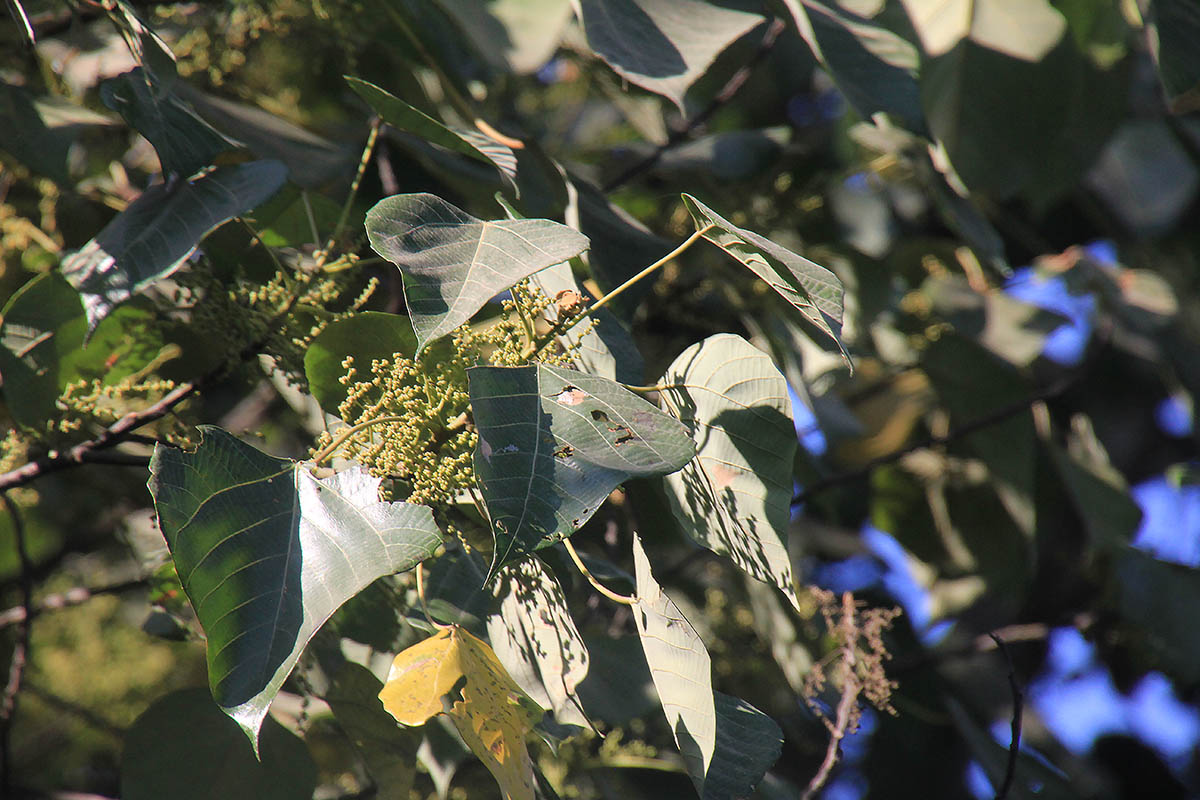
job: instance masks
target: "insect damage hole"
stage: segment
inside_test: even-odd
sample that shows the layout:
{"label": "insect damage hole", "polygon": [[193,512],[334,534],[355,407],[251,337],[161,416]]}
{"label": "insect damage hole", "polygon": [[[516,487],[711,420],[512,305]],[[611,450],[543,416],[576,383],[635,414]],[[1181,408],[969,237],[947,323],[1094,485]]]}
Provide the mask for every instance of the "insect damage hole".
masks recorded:
{"label": "insect damage hole", "polygon": [[556,394],[552,395],[553,399],[560,404],[570,406],[577,405],[582,402],[588,397],[587,393],[576,387],[571,385],[567,385]]}

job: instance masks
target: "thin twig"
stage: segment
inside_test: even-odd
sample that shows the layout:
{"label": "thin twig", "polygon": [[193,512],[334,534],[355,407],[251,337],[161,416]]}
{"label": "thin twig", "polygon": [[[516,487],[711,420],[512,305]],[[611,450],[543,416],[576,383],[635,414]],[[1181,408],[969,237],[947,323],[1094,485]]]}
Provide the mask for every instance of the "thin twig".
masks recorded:
{"label": "thin twig", "polygon": [[25,527],[19,510],[6,492],[0,491],[0,500],[11,518],[16,552],[20,570],[20,583],[22,594],[22,607],[26,615],[19,628],[10,661],[8,677],[0,704],[0,789],[5,797],[9,796],[12,788],[11,735],[17,704],[17,699],[29,654],[31,635],[34,584],[33,579],[33,565],[28,553]]}
{"label": "thin twig", "polygon": [[811,800],[827,782],[839,756],[841,743],[849,733],[856,717],[855,709],[862,686],[856,671],[856,656],[855,649],[858,638],[858,630],[854,627],[855,613],[854,598],[852,592],[844,592],[843,597],[843,607],[842,623],[845,641],[842,645],[840,668],[842,680],[841,695],[834,723],[824,720],[830,732],[830,739],[821,765],[801,796],[801,800]]}
{"label": "thin twig", "polygon": [[315,268],[319,270],[324,267],[333,248],[342,234],[349,217],[350,212],[356,199],[366,170],[371,160],[382,124],[380,117],[372,117],[368,137],[363,149],[358,166],[346,199],[341,210],[336,224],[323,250],[317,255]]}
{"label": "thin twig", "polygon": [[970,422],[954,428],[942,435],[931,435],[891,453],[878,457],[855,469],[818,479],[793,496],[791,504],[804,503],[815,495],[834,487],[866,477],[878,468],[899,461],[909,454],[919,450],[945,445],[997,424],[1028,410],[1036,403],[1051,399],[1065,392],[1079,380],[1082,374],[1077,372],[1059,379],[1043,390],[1031,394]]}
{"label": "thin twig", "polygon": [[401,416],[391,415],[384,415],[349,427],[341,431],[330,443],[311,457],[314,464],[319,465],[333,454],[352,437],[363,430],[379,424],[404,422],[406,418]]}
{"label": "thin twig", "polygon": [[572,322],[576,323],[592,316],[597,311],[634,285],[675,259],[683,253],[715,226],[710,225],[696,231],[673,250],[615,288],[587,308],[577,317]]}
{"label": "thin twig", "polygon": [[423,571],[424,567],[423,563],[418,563],[415,568],[417,594],[424,614],[427,620],[431,625],[440,630],[445,630],[454,626],[441,623],[434,619],[430,612],[427,603],[423,575]]}
{"label": "thin twig", "polygon": [[1023,704],[1023,693],[1016,676],[1015,669],[1011,656],[1004,640],[995,633],[988,634],[1004,656],[1008,667],[1008,680],[1012,694],[1013,708],[1011,723],[1011,738],[1004,778],[994,800],[1006,800],[1014,782],[1019,753],[1022,726]]}
{"label": "thin twig", "polygon": [[[80,605],[96,597],[109,594],[117,594],[128,590],[145,586],[147,582],[143,577],[107,585],[95,587],[76,586],[68,590],[43,597],[32,610],[32,615],[40,615],[49,611],[55,611]],[[0,629],[31,619],[30,612],[24,604],[0,611]]]}
{"label": "thin twig", "polygon": [[747,63],[734,73],[706,108],[670,134],[667,139],[645,158],[633,164],[603,186],[602,191],[607,194],[622,186],[653,167],[665,153],[689,139],[696,130],[732,99],[748,79],[753,71],[774,46],[778,37],[787,27],[780,18],[774,18],[768,27],[756,51]]}

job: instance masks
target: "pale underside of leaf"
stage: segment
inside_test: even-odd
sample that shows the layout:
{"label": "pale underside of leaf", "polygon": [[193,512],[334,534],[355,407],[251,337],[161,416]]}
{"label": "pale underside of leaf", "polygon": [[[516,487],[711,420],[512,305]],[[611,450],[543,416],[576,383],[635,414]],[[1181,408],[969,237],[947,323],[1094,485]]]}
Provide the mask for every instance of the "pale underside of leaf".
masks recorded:
{"label": "pale underside of leaf", "polygon": [[671,509],[687,533],[701,545],[726,556],[754,578],[775,585],[797,604],[793,572],[785,543],[790,516],[794,454],[797,446],[786,382],[769,358],[739,336],[720,333],[688,348],[671,364],[661,380],[666,408],[691,428],[698,456],[680,471],[664,477]]}
{"label": "pale underside of leaf", "polygon": [[589,661],[588,651],[576,626],[558,582],[539,559],[532,557],[507,566],[500,571],[497,589],[501,597],[500,611],[487,619],[488,637],[497,656],[523,691],[546,710],[553,711],[558,723],[583,727],[588,724],[575,690],[587,674]]}
{"label": "pale underside of leaf", "polygon": [[655,581],[639,537],[635,535],[633,548],[637,587],[637,603],[634,609],[634,619],[650,670],[668,722],[684,760],[689,774],[697,785],[702,785],[713,759],[717,735],[717,719],[711,680],[711,662],[702,640],[678,608]]}
{"label": "pale underside of leaf", "polygon": [[490,579],[502,565],[567,537],[585,523],[611,491],[628,478],[673,472],[694,456],[694,446],[680,423],[613,381],[573,370],[539,364],[520,367],[477,367],[468,371],[473,414],[480,438],[473,463],[492,522],[496,546]]}
{"label": "pale underside of leaf", "polygon": [[803,317],[836,342],[841,349],[840,331],[843,314],[843,289],[840,280],[829,270],[755,233],[739,228],[690,195],[684,193],[682,197],[698,230],[705,230],[704,237],[720,247],[756,274],[800,313]]}
{"label": "pale underside of leaf", "polygon": [[402,274],[406,300],[420,349],[469,320],[492,297],[534,273],[580,254],[588,247],[588,239],[572,229],[547,219],[482,221],[430,194],[397,195],[380,201],[367,215],[366,227],[373,249],[398,267]]}
{"label": "pale underside of leaf", "polygon": [[442,541],[428,507],[378,501],[378,482],[358,466],[319,481],[303,465],[265,455],[218,428],[203,426],[204,440],[194,454],[157,446],[151,465],[150,489],[182,583],[208,639],[209,679],[215,701],[242,726],[254,744],[268,707],[313,634],[341,604],[381,576],[409,569],[435,551]]}

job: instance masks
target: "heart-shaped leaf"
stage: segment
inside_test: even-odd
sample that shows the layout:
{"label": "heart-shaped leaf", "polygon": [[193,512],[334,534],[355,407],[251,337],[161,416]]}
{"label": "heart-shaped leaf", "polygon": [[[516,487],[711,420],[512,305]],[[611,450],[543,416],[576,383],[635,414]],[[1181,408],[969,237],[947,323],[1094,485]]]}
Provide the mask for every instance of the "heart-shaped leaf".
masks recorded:
{"label": "heart-shaped leaf", "polygon": [[503,565],[567,537],[585,522],[614,488],[629,478],[677,471],[693,457],[695,449],[685,428],[676,420],[613,381],[568,369],[537,364],[518,367],[477,367],[468,371],[472,411],[480,440],[473,463],[492,521],[496,545],[489,581]]}
{"label": "heart-shaped leaf", "polygon": [[840,333],[843,312],[843,289],[840,280],[829,270],[755,233],[739,228],[690,195],[683,193],[682,198],[698,230],[707,230],[703,237],[719,246],[761,278],[809,321],[841,346]]}
{"label": "heart-shaped leaf", "polygon": [[534,219],[483,221],[470,215],[432,194],[408,194],[384,198],[367,214],[366,228],[373,250],[401,269],[406,300],[418,342],[418,350],[464,323],[492,297],[533,273],[581,254],[588,246],[587,238],[571,228],[549,220]]}
{"label": "heart-shaped leaf", "polygon": [[218,168],[192,181],[170,181],[150,187],[110,223],[96,237],[62,261],[61,272],[83,297],[90,332],[117,306],[137,292],[178,269],[207,234],[234,217],[244,214],[270,198],[286,181],[287,169],[281,162],[265,160]]}
{"label": "heart-shaped leaf", "polygon": [[698,455],[681,470],[664,478],[671,509],[687,533],[703,546],[724,555],[756,579],[775,585],[797,605],[793,572],[785,543],[790,516],[794,452],[797,445],[786,381],[766,355],[735,334],[718,334],[688,348],[668,367],[661,381],[665,406],[691,429]]}
{"label": "heart-shaped leaf", "polygon": [[313,634],[340,605],[381,576],[410,569],[437,549],[443,540],[428,508],[404,503],[385,503],[378,501],[378,480],[357,467],[319,481],[301,464],[267,455],[214,426],[202,426],[203,441],[193,454],[158,445],[151,462],[149,488],[181,581],[206,635],[210,685],[214,699],[240,725],[257,748],[257,734],[271,702]]}
{"label": "heart-shaped leaf", "polygon": [[655,580],[639,537],[635,535],[633,549],[637,586],[637,604],[634,609],[634,619],[663,709],[690,776],[701,787],[713,759],[717,738],[717,716],[711,680],[711,662],[702,640],[676,605],[662,590]]}

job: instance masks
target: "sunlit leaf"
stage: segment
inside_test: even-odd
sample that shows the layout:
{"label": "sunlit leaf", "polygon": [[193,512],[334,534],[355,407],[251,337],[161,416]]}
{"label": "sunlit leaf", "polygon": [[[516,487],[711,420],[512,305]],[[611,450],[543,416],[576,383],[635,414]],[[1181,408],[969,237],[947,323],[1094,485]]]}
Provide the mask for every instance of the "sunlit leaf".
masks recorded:
{"label": "sunlit leaf", "polygon": [[482,221],[429,193],[391,196],[379,202],[366,216],[366,229],[373,249],[401,269],[407,303],[420,350],[470,319],[490,298],[537,271],[572,258],[587,248],[588,238],[565,226],[551,221],[534,219]]}
{"label": "sunlit leaf", "polygon": [[319,481],[304,465],[264,454],[218,428],[202,425],[203,441],[194,453],[157,445],[151,464],[150,488],[162,531],[170,547],[181,582],[206,633],[210,684],[214,699],[243,729],[254,743],[267,709],[313,634],[340,605],[380,576],[410,569],[439,548],[442,539],[428,508],[404,503],[385,503],[378,501],[378,480],[356,467]]}
{"label": "sunlit leaf", "polygon": [[517,160],[511,148],[478,132],[448,127],[379,87],[364,80],[348,76],[346,80],[354,91],[373,108],[385,122],[399,130],[409,132],[427,141],[492,165],[511,181],[516,178]]}
{"label": "sunlit leaf", "polygon": [[572,370],[538,364],[520,367],[477,367],[469,370],[471,405],[480,440],[473,463],[491,518],[496,546],[489,580],[505,564],[569,536],[589,518],[613,489],[629,478],[671,472],[683,466],[694,454],[694,447],[682,424],[613,381]]}
{"label": "sunlit leaf", "polygon": [[172,92],[164,81],[139,67],[103,83],[99,92],[106,106],[120,114],[130,126],[143,135],[155,148],[164,174],[174,180],[191,177],[200,170],[212,164],[217,155],[242,146],[219,132],[200,117],[191,106]]}
{"label": "sunlit leaf", "polygon": [[506,800],[534,800],[533,766],[524,739],[538,713],[537,705],[524,696],[486,643],[457,626],[451,626],[398,654],[394,660],[387,680],[379,696],[385,709],[402,724],[412,726],[421,725],[439,713],[447,713],[467,744],[495,777]]}
{"label": "sunlit leaf", "polygon": [[766,355],[735,334],[718,334],[688,348],[671,363],[660,381],[666,407],[691,430],[698,455],[682,469],[664,478],[670,507],[686,532],[703,546],[728,557],[754,578],[776,585],[796,605],[795,581],[786,545],[793,485],[793,460],[797,444],[786,381]]}
{"label": "sunlit leaf", "polygon": [[707,230],[703,237],[719,246],[761,278],[809,321],[841,346],[840,335],[843,312],[843,289],[840,280],[829,270],[755,233],[739,228],[690,195],[683,193],[682,198],[698,230]]}
{"label": "sunlit leaf", "polygon": [[637,582],[637,604],[634,608],[634,618],[649,667],[671,730],[693,781],[701,787],[712,762],[717,741],[717,715],[712,687],[710,658],[700,637],[672,600],[665,594],[655,580],[639,537],[634,536],[634,559]]}
{"label": "sunlit leaf", "polygon": [[559,724],[587,726],[575,689],[588,673],[589,653],[572,617],[558,582],[538,558],[529,558],[505,567],[499,572],[496,590],[501,599],[499,613],[488,618],[488,637],[496,654],[521,689],[544,709],[553,712]]}
{"label": "sunlit leaf", "polygon": [[376,796],[382,800],[408,800],[414,778],[419,738],[416,733],[396,725],[394,719],[385,711],[379,698],[382,684],[369,670],[357,664],[345,663],[338,669],[324,698],[330,707],[339,725],[361,754],[377,788]]}
{"label": "sunlit leaf", "polygon": [[943,56],[965,39],[984,47],[1026,61],[1039,61],[1063,36],[1067,27],[1065,17],[1047,0],[901,0],[906,9],[926,55],[932,57]]}
{"label": "sunlit leaf", "polygon": [[684,95],[689,86],[705,72],[716,56],[735,40],[763,21],[761,15],[698,0],[572,0],[582,24],[589,46],[623,78],[645,89],[663,95],[682,108]]}
{"label": "sunlit leaf", "polygon": [[456,19],[475,46],[500,68],[506,68],[518,74],[531,73],[541,67],[553,56],[562,36],[563,29],[571,18],[571,6],[568,0],[491,0],[481,9],[478,0],[442,0],[446,10]]}
{"label": "sunlit leaf", "polygon": [[292,800],[299,797],[310,797],[316,785],[316,767],[303,742],[277,722],[269,719],[263,729],[258,758],[245,747],[243,732],[213,704],[211,695],[205,688],[192,688],[172,692],[154,702],[125,733],[121,767],[120,797],[130,800],[207,800],[216,796],[233,800]]}
{"label": "sunlit leaf", "polygon": [[118,305],[156,281],[171,274],[180,267],[206,235],[232,218],[242,215],[264,202],[282,186],[286,178],[286,168],[277,161],[258,161],[219,168],[192,181],[170,181],[152,186],[79,250],[64,259],[61,268],[63,274],[82,295],[91,332]]}

